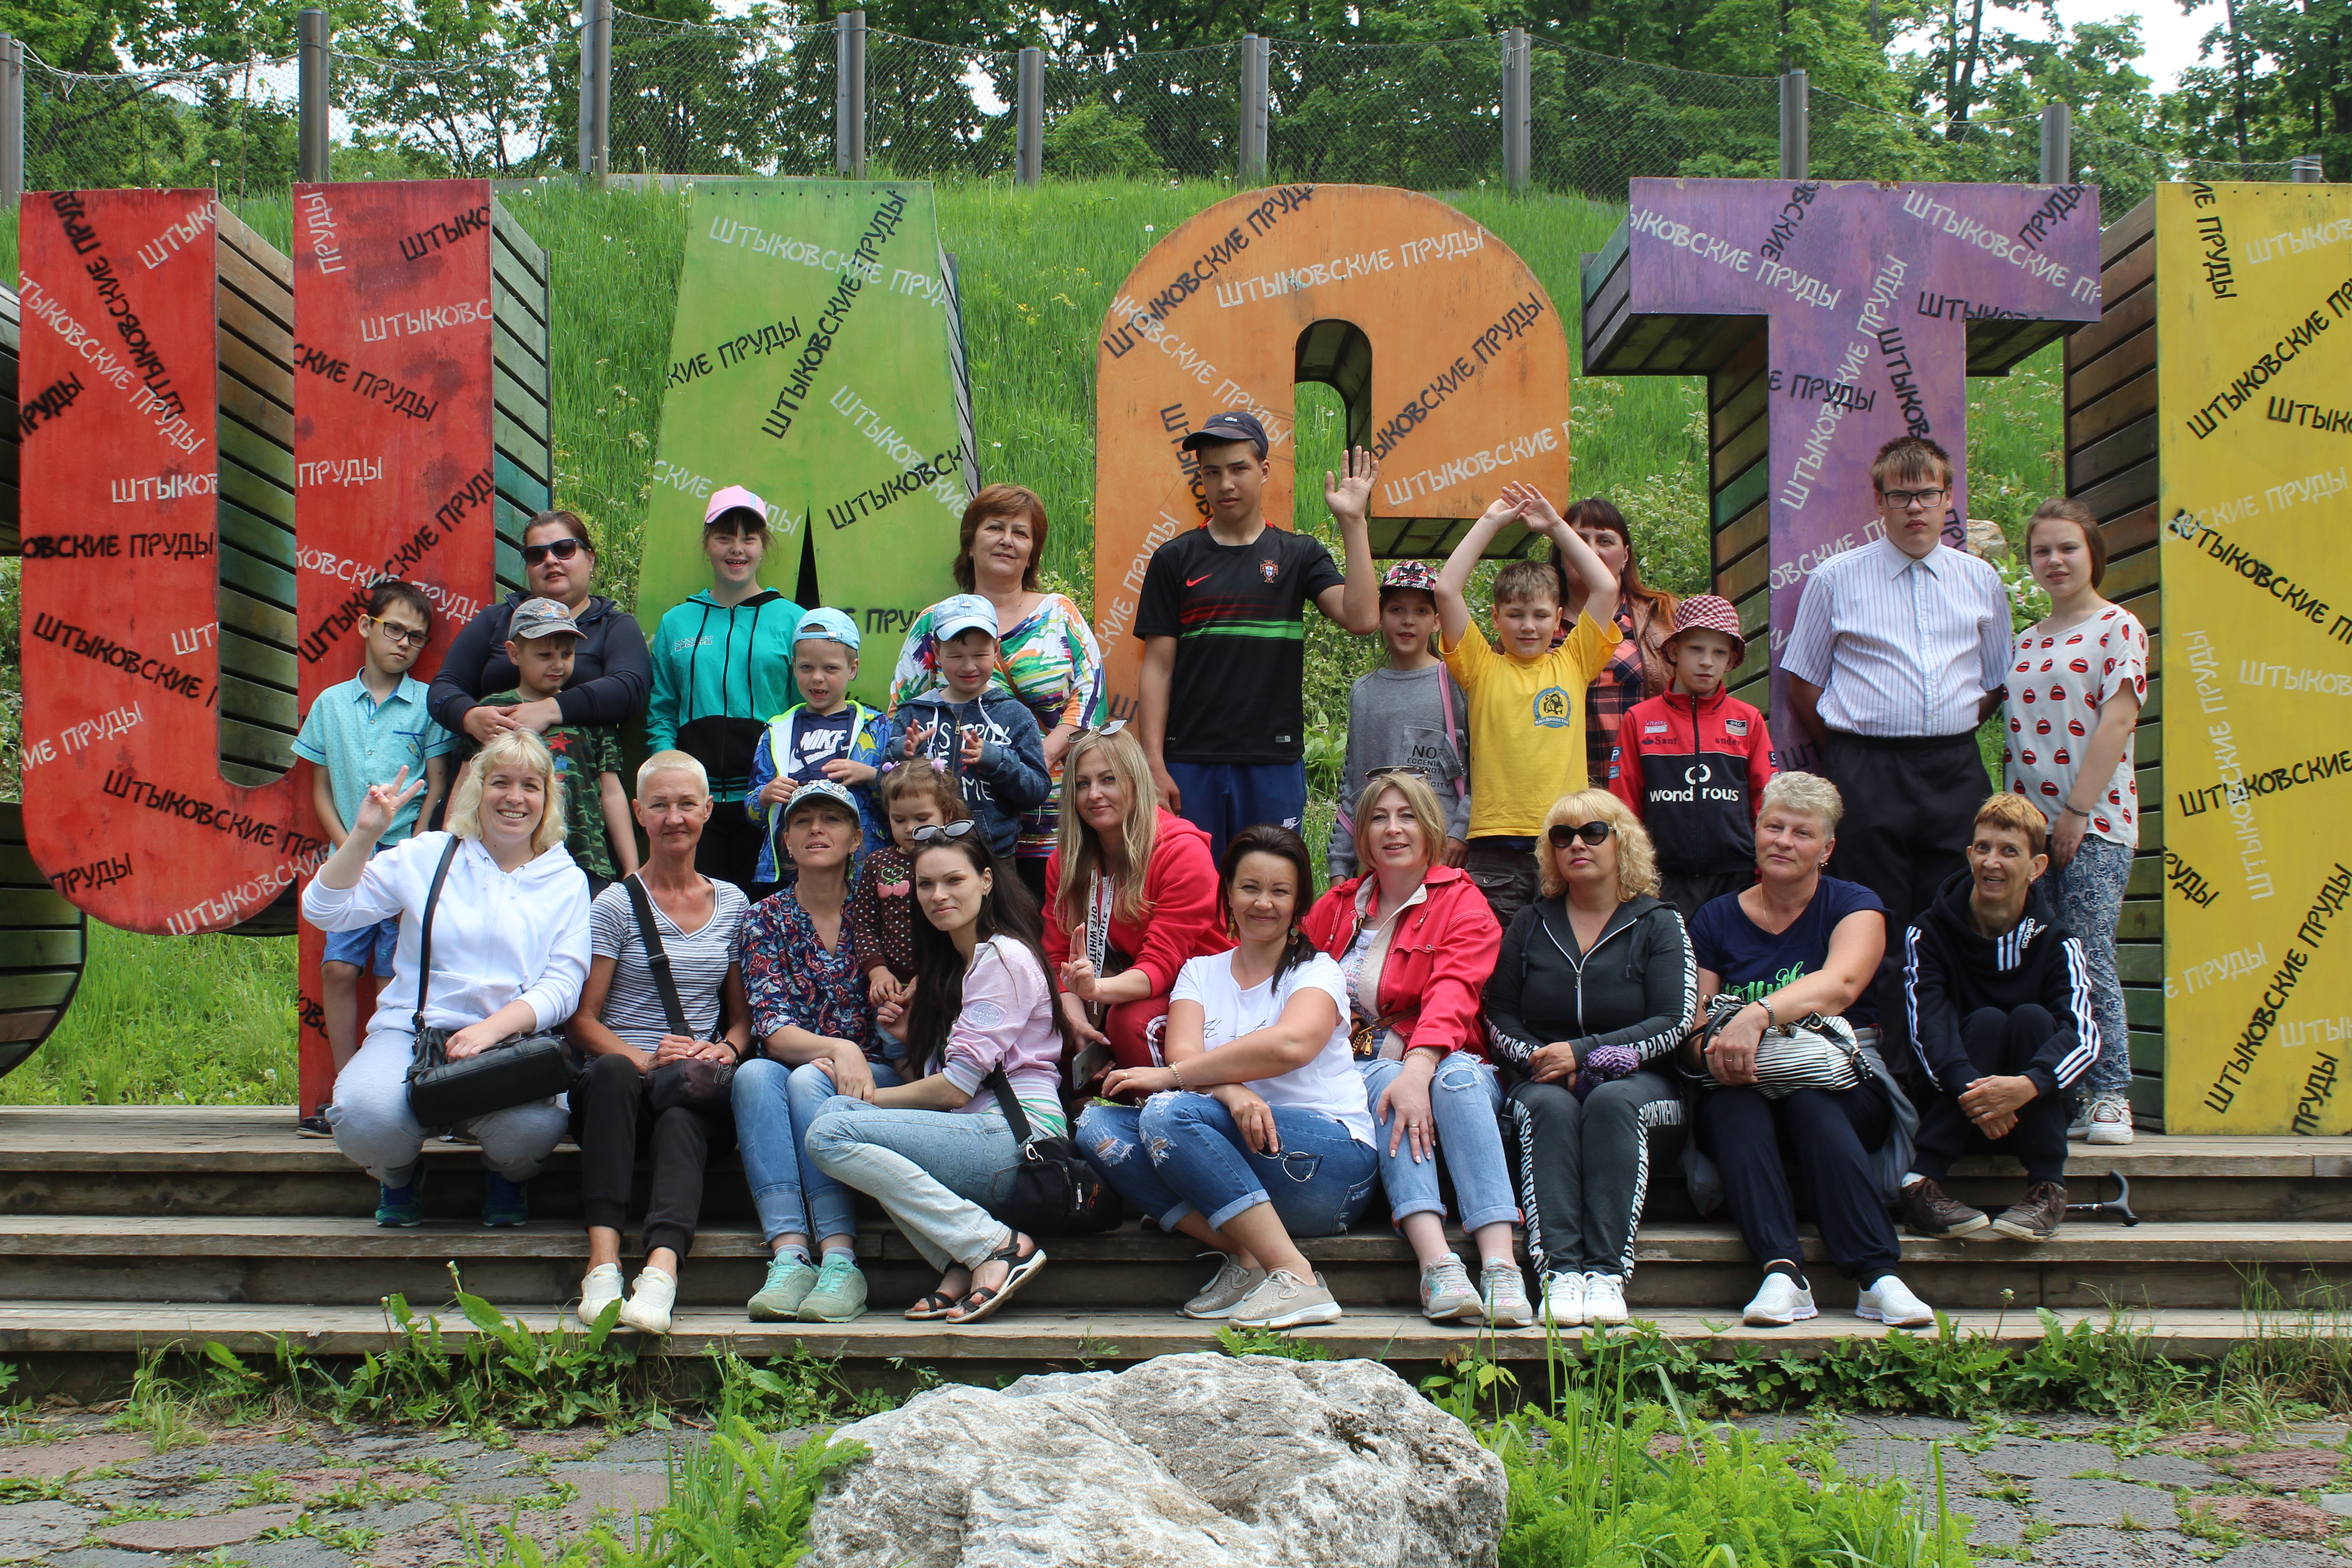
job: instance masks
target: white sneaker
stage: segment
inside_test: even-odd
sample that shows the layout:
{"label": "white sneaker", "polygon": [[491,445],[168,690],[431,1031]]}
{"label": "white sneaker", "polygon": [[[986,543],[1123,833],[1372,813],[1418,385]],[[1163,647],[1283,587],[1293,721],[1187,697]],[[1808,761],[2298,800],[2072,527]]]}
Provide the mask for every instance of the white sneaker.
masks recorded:
{"label": "white sneaker", "polygon": [[1479,1317],[1483,1309],[1479,1293],[1472,1285],[1465,1268],[1457,1256],[1448,1253],[1440,1262],[1423,1270],[1420,1279],[1420,1294],[1423,1315],[1433,1322]]}
{"label": "white sneaker", "polygon": [[608,1264],[591,1268],[583,1278],[582,1295],[576,1315],[583,1325],[593,1327],[603,1310],[611,1303],[623,1299],[625,1284],[623,1273],[617,1265]]}
{"label": "white sneaker", "polygon": [[1814,1318],[1819,1314],[1811,1289],[1784,1272],[1767,1274],[1759,1289],[1743,1311],[1743,1322],[1748,1326],[1779,1327]]}
{"label": "white sneaker", "polygon": [[1623,1282],[1619,1277],[1589,1271],[1584,1279],[1585,1310],[1588,1321],[1597,1325],[1624,1324],[1630,1316],[1623,1292]]}
{"label": "white sneaker", "polygon": [[670,1329],[677,1291],[676,1279],[667,1272],[649,1267],[643,1268],[633,1283],[631,1293],[618,1316],[618,1324],[653,1334],[667,1334]]}
{"label": "white sneaker", "polygon": [[1336,1321],[1342,1310],[1318,1274],[1305,1281],[1286,1270],[1271,1270],[1250,1293],[1234,1307],[1227,1320],[1236,1326],[1284,1330],[1299,1326]]}
{"label": "white sneaker", "polygon": [[1541,1310],[1544,1320],[1557,1328],[1579,1326],[1587,1321],[1584,1276],[1575,1271],[1558,1271],[1546,1274],[1543,1279]]}
{"label": "white sneaker", "polygon": [[2085,1142],[2093,1145],[2129,1145],[2134,1140],[2134,1123],[2128,1102],[2121,1095],[2104,1095],[2094,1100],[2085,1110]]}
{"label": "white sneaker", "polygon": [[1536,1321],[1534,1309],[1528,1298],[1521,1272],[1514,1262],[1496,1260],[1484,1264],[1481,1278],[1481,1306],[1489,1327],[1499,1329],[1522,1329]]}
{"label": "white sneaker", "polygon": [[1855,1316],[1895,1327],[1927,1327],[1935,1322],[1935,1311],[1920,1300],[1892,1273],[1882,1277],[1875,1284],[1861,1291],[1854,1307]]}

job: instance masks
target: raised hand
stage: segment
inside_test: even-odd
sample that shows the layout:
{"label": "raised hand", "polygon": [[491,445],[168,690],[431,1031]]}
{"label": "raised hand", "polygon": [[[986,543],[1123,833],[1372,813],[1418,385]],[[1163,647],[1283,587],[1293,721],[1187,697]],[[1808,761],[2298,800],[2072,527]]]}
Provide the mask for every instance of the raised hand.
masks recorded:
{"label": "raised hand", "polygon": [[1076,956],[1061,965],[1060,977],[1065,990],[1088,1003],[1095,1001],[1098,977],[1091,960]]}
{"label": "raised hand", "polygon": [[1497,504],[1509,503],[1512,509],[1522,516],[1530,528],[1546,531],[1564,526],[1564,520],[1540,490],[1532,484],[1512,481],[1502,486]]}
{"label": "raised hand", "polygon": [[1379,464],[1368,449],[1358,446],[1348,450],[1339,477],[1327,469],[1325,477],[1325,499],[1328,509],[1343,522],[1360,522],[1367,517],[1370,497],[1379,471]]}
{"label": "raised hand", "polygon": [[961,763],[967,769],[979,765],[987,740],[985,726],[981,725],[964,726],[961,731]]}
{"label": "raised hand", "polygon": [[352,836],[369,845],[375,843],[389,827],[398,814],[424,790],[426,781],[421,777],[403,787],[408,770],[403,765],[390,784],[371,785],[355,816],[351,830]]}

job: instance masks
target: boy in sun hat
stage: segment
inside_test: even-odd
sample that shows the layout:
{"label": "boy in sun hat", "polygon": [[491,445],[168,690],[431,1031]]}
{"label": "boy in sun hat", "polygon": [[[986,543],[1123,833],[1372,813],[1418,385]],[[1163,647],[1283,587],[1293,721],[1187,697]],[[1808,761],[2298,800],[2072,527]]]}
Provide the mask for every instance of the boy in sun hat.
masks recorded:
{"label": "boy in sun hat", "polygon": [[1445,864],[1459,865],[1465,849],[1470,809],[1466,699],[1436,654],[1436,574],[1422,562],[1411,559],[1390,565],[1380,584],[1381,627],[1388,661],[1355,681],[1349,694],[1347,745],[1338,820],[1327,853],[1327,869],[1334,884],[1358,872],[1350,813],[1367,776],[1375,769],[1404,767],[1419,771],[1437,795],[1446,812]]}
{"label": "boy in sun hat", "polygon": [[1745,658],[1746,642],[1735,608],[1722,596],[1703,594],[1680,601],[1662,652],[1675,674],[1667,692],[1631,708],[1621,725],[1606,786],[1642,817],[1654,843],[1662,883],[1660,894],[1690,921],[1708,900],[1747,888],[1756,868],[1754,823],[1764,786],[1773,775],[1769,737],[1762,713],[1726,691],[1726,680]]}

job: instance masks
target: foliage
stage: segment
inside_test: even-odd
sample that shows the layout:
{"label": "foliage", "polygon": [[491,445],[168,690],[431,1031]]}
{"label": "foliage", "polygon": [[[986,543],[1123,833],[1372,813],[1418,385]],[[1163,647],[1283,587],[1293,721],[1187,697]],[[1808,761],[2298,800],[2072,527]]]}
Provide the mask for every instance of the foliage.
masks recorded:
{"label": "foliage", "polygon": [[1059,116],[1045,132],[1042,156],[1059,176],[1070,178],[1144,177],[1164,174],[1137,120],[1121,117],[1098,98]]}
{"label": "foliage", "polygon": [[1333,1352],[1327,1347],[1270,1329],[1221,1324],[1216,1331],[1220,1352],[1231,1357],[1263,1356],[1298,1361],[1316,1362],[1334,1360]]}

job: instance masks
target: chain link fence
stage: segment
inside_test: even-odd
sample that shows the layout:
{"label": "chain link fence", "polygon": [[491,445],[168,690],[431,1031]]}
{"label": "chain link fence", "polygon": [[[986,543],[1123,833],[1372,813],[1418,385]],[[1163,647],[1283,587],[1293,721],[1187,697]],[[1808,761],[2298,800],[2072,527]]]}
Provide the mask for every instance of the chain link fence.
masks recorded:
{"label": "chain link fence", "polygon": [[[836,172],[837,28],[744,21],[686,24],[614,12],[608,166],[617,172],[702,175],[828,175]],[[1267,177],[1281,181],[1377,183],[1442,192],[1503,181],[1503,47],[1496,37],[1376,46],[1269,41]],[[26,75],[26,176],[28,188],[212,185],[236,195],[283,192],[296,174],[297,70],[291,58],[263,58],[195,70],[94,75],[61,71],[27,54]],[[522,49],[457,58],[366,53],[366,39],[346,34],[331,63],[331,111],[334,178],[531,177],[581,167],[582,37],[572,32]],[[1536,189],[1620,201],[1635,175],[1770,177],[1779,170],[1779,80],[1722,77],[1608,57],[1530,39],[1529,181]],[[1045,56],[1040,94],[1045,176],[1233,180],[1239,162],[1244,48],[1239,43],[1152,54]],[[947,181],[1011,178],[1017,169],[1019,56],[866,32],[867,173]],[[1810,97],[1811,177],[2026,182],[2039,177],[2040,121],[1973,120],[1957,127],[1816,91]],[[2200,163],[2084,123],[2073,134],[2076,178],[2103,185],[2109,220],[2167,178],[2287,180],[2288,165]]]}

